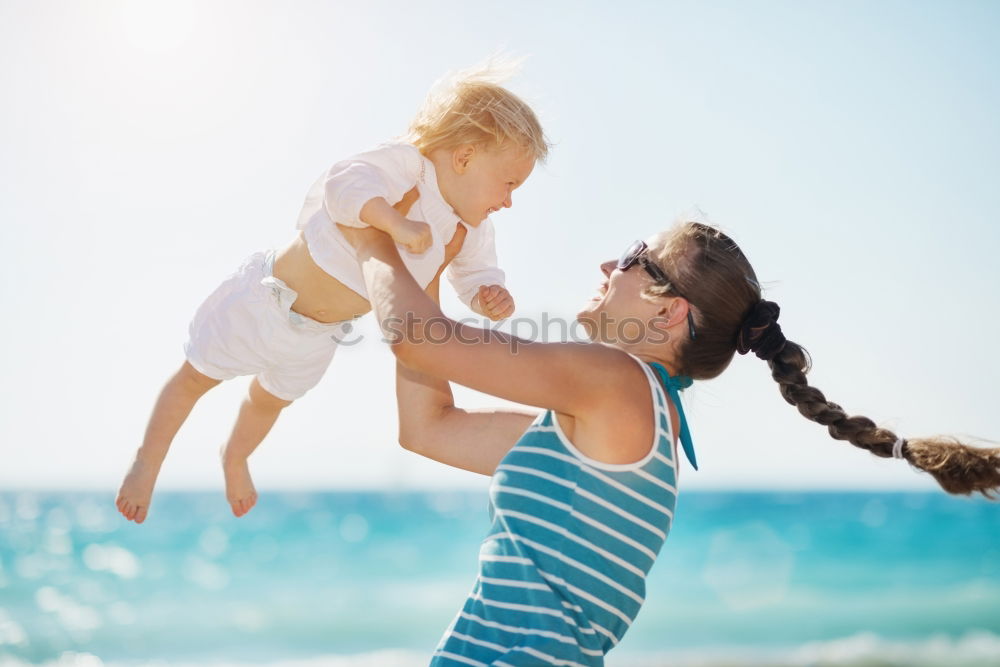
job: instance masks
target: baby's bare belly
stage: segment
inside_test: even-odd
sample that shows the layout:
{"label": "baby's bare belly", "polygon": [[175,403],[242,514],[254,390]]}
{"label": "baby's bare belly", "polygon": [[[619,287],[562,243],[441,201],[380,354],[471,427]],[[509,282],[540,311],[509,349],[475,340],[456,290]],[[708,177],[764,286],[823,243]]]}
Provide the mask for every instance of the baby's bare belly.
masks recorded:
{"label": "baby's bare belly", "polygon": [[274,263],[273,275],[299,294],[292,307],[293,311],[320,322],[330,323],[352,319],[370,311],[370,305],[368,301],[323,270],[315,263],[309,252],[301,231],[293,242],[277,253]]}

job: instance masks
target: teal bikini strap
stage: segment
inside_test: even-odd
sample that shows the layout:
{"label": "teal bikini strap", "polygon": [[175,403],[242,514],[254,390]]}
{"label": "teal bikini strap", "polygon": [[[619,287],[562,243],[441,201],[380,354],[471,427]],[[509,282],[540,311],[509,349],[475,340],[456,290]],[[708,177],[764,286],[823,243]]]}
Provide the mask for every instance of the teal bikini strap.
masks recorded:
{"label": "teal bikini strap", "polygon": [[654,362],[650,364],[659,377],[667,391],[670,398],[678,412],[680,424],[680,440],[686,456],[694,469],[698,470],[693,444],[684,411],[680,399],[679,392],[691,386],[693,382],[689,376],[681,376],[671,377],[667,371],[661,364]]}

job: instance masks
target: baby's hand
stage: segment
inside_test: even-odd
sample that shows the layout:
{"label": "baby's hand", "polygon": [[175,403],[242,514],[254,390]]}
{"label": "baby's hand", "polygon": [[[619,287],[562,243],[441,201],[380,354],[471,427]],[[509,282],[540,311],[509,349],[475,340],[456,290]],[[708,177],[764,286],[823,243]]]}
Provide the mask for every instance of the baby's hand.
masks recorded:
{"label": "baby's hand", "polygon": [[432,242],[432,235],[430,225],[424,222],[402,218],[398,224],[392,230],[391,235],[394,241],[403,246],[412,253],[423,253],[429,248]]}
{"label": "baby's hand", "polygon": [[479,286],[478,293],[474,300],[474,310],[494,321],[506,318],[513,314],[515,307],[513,299],[508,290],[500,285]]}

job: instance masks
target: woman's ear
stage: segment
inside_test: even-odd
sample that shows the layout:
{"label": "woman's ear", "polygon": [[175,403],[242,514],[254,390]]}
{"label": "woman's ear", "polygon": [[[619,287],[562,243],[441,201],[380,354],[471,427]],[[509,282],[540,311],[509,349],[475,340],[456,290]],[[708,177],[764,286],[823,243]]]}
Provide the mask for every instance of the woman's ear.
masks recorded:
{"label": "woman's ear", "polygon": [[654,332],[661,333],[667,333],[671,325],[670,309],[667,307],[661,307],[657,312],[655,316],[649,320],[648,325]]}
{"label": "woman's ear", "polygon": [[652,323],[653,326],[667,329],[683,321],[687,316],[689,306],[686,300],[681,298],[673,298],[668,305],[662,307],[657,311],[657,316]]}

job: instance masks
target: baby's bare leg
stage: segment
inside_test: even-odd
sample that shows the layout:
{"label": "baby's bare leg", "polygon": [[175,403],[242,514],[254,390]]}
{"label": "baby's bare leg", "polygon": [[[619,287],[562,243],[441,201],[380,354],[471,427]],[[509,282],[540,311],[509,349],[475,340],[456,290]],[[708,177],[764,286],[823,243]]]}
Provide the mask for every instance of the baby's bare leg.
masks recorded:
{"label": "baby's bare leg", "polygon": [[221,453],[226,485],[226,494],[234,515],[240,517],[246,514],[256,503],[257,495],[249,472],[247,459],[271,429],[282,410],[293,402],[281,399],[266,391],[255,377],[250,384],[248,393],[241,406],[238,418],[228,441]]}
{"label": "baby's bare leg", "polygon": [[148,424],[142,445],[138,450],[134,460],[120,487],[116,502],[118,509],[125,518],[141,524],[146,518],[153,490],[160,468],[174,437],[198,399],[213,387],[218,385],[220,381],[204,375],[185,362],[164,387],[159,396]]}

